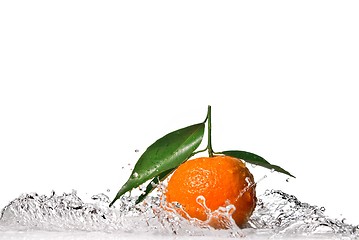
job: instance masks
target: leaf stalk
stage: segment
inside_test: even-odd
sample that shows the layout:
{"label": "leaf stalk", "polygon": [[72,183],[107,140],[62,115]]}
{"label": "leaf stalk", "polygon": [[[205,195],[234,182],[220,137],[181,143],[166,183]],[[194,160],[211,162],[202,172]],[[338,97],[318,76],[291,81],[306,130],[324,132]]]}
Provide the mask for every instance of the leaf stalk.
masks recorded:
{"label": "leaf stalk", "polygon": [[211,131],[212,126],[211,119],[211,107],[212,106],[208,105],[207,118],[206,118],[208,122],[207,121],[208,133],[208,141],[207,148],[209,157],[213,157],[214,153],[212,146]]}

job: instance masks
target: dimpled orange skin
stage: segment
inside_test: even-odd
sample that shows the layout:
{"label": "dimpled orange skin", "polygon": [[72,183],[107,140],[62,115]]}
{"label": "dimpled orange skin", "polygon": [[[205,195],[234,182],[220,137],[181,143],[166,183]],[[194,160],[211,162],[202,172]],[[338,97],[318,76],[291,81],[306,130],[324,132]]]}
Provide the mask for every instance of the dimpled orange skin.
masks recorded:
{"label": "dimpled orange skin", "polygon": [[[198,196],[204,196],[206,205],[212,211],[216,210],[220,207],[226,206],[228,202],[236,207],[236,209],[232,216],[236,223],[240,227],[244,227],[255,208],[256,204],[256,196],[254,180],[252,175],[242,161],[236,158],[225,156],[216,156],[212,157],[201,157],[196,159],[190,160],[179,166],[170,179],[167,186],[166,199],[167,202],[179,202],[190,217],[199,219],[205,221],[207,216],[203,208],[198,204],[196,200]],[[212,227],[219,228],[227,228],[221,223],[216,219],[212,219],[209,223]]]}

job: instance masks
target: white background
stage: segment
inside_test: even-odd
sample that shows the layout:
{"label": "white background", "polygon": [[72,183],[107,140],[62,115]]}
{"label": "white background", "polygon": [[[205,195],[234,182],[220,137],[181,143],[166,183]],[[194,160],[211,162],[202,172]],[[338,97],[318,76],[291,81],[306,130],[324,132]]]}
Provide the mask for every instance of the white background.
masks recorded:
{"label": "white background", "polygon": [[213,145],[216,151],[235,149],[251,151],[288,170],[297,177],[286,182],[287,176],[258,168],[250,168],[258,181],[266,174],[267,178],[258,184],[258,194],[267,189],[279,189],[296,196],[302,201],[326,207],[328,214],[334,217],[345,217],[349,223],[359,224],[357,176],[359,121],[358,110],[359,44],[359,5],[354,1],[258,1],[252,2],[226,1],[0,1],[0,209],[22,193],[35,192],[48,195],[52,189],[60,194],[75,189],[86,194],[107,193],[112,199],[130,173],[128,163],[133,165],[148,145],[168,132],[204,120],[208,104],[212,105]]}

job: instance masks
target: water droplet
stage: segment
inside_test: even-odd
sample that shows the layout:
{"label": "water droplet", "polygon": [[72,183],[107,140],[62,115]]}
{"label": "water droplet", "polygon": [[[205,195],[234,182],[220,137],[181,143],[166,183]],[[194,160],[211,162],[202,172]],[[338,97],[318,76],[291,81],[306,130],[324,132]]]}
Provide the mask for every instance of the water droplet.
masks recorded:
{"label": "water droplet", "polygon": [[139,176],[140,175],[136,172],[135,171],[132,175],[133,178],[138,178]]}
{"label": "water droplet", "polygon": [[271,174],[272,173],[276,170],[272,168],[271,170]]}
{"label": "water droplet", "polygon": [[110,189],[105,190],[108,192],[110,192]]}
{"label": "water droplet", "polygon": [[258,165],[253,164],[250,165],[254,168]]}
{"label": "water droplet", "polygon": [[135,149],[135,152],[138,153],[139,151],[139,149]]}
{"label": "water droplet", "polygon": [[200,204],[205,204],[205,197],[201,195],[196,198],[196,202]]}
{"label": "water droplet", "polygon": [[286,182],[289,182],[291,180],[288,178],[287,177]]}
{"label": "water droplet", "polygon": [[142,184],[137,188],[143,193],[145,193],[147,186],[147,184],[145,183],[143,184]]}
{"label": "water droplet", "polygon": [[178,208],[182,208],[182,205],[178,202],[173,202],[174,207]]}
{"label": "water droplet", "polygon": [[252,182],[250,178],[248,177],[246,177],[245,180],[247,184],[248,188],[252,183]]}

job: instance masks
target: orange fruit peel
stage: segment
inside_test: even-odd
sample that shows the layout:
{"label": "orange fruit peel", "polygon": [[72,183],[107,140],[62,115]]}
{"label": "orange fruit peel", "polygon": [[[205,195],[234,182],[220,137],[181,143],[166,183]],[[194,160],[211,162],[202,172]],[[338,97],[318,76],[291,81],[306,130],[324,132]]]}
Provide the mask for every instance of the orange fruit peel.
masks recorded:
{"label": "orange fruit peel", "polygon": [[[208,221],[209,225],[216,228],[227,228],[225,223],[231,219],[225,219],[231,215],[233,219],[239,227],[244,227],[256,206],[256,199],[255,184],[253,176],[249,171],[241,160],[228,156],[215,156],[213,157],[203,157],[191,160],[179,166],[170,178],[165,195],[167,203],[176,202],[180,204],[183,210],[187,215],[180,211],[179,212],[182,216],[188,218],[188,216],[204,221]],[[219,209],[232,205],[235,209],[226,216],[220,213]]]}

